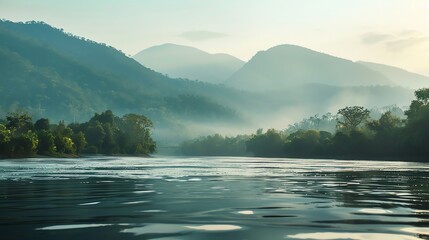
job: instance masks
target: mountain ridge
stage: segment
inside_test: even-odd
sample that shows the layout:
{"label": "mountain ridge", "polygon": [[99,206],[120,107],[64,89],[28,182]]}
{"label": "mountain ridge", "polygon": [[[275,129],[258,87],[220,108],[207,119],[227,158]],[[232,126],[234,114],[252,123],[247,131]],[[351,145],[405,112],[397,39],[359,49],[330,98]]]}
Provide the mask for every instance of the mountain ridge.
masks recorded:
{"label": "mountain ridge", "polygon": [[408,71],[402,68],[392,66],[384,64],[371,62],[360,61],[356,62],[360,64],[379,72],[387,77],[398,86],[407,87],[407,88],[416,89],[424,87],[429,87],[429,77],[424,75]]}
{"label": "mountain ridge", "polygon": [[229,86],[250,91],[268,91],[281,89],[285,89],[291,86],[308,83],[319,83],[342,86],[354,86],[387,85],[391,84],[390,80],[381,74],[373,70],[349,60],[323,53],[318,52],[301,46],[286,44],[282,44],[257,53],[239,70],[225,83]]}
{"label": "mountain ridge", "polygon": [[243,61],[231,55],[224,53],[209,53],[194,47],[187,46],[169,43],[154,46],[144,49],[132,57],[141,63],[141,64],[154,70],[176,78],[183,78],[218,84],[223,82],[233,74],[238,69],[245,63]]}
{"label": "mountain ridge", "polygon": [[0,109],[1,115],[23,109],[33,114],[34,118],[47,117],[54,121],[65,120],[69,122],[87,120],[96,112],[101,112],[109,109],[120,115],[131,112],[145,115],[154,122],[156,139],[167,139],[171,142],[179,141],[190,136],[194,137],[200,134],[209,134],[213,131],[225,134],[263,127],[279,127],[318,112],[335,111],[344,104],[370,107],[379,104],[397,104],[401,106],[412,99],[412,91],[400,88],[364,86],[360,88],[344,86],[318,85],[301,85],[284,89],[275,86],[275,92],[250,92],[234,89],[227,86],[183,79],[173,79],[147,68],[113,48],[81,38],[77,38],[60,30],[41,23],[30,23],[26,26],[20,26],[24,23],[5,23],[0,21]]}
{"label": "mountain ridge", "polygon": [[[199,107],[200,111],[214,111],[218,114],[217,118],[221,119],[225,108],[225,116],[232,116],[231,112],[236,112],[229,107],[223,105],[229,97],[236,99],[232,91],[221,87],[187,80],[172,79],[145,67],[114,48],[68,34],[45,23],[41,22],[16,23],[8,21],[0,21],[0,67],[3,74],[0,89],[14,89],[14,91],[2,91],[2,102],[0,109],[2,113],[13,111],[21,107],[29,109],[34,109],[40,106],[47,109],[44,113],[52,115],[51,119],[73,119],[73,112],[79,112],[80,119],[85,119],[89,117],[95,112],[105,111],[108,107],[120,114],[128,112],[137,112],[151,114],[154,109],[174,110],[169,104],[166,97],[177,97],[181,95],[199,95],[204,97],[207,108]],[[186,102],[188,108],[198,107]],[[222,97],[217,97],[216,93],[226,95]],[[182,113],[172,111],[178,116]],[[88,59],[85,55],[92,55]]]}

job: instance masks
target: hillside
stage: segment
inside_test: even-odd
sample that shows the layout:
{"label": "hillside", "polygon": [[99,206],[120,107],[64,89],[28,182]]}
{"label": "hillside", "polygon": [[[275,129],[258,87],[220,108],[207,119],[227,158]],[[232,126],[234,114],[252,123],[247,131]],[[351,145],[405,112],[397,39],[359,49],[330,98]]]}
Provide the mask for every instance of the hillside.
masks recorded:
{"label": "hillside", "polygon": [[280,45],[264,51],[259,52],[226,82],[227,85],[240,89],[251,91],[266,91],[286,89],[303,84],[314,83],[326,84],[336,86],[363,86],[386,85],[392,84],[388,78],[377,72],[364,66],[345,59],[332,56],[294,45]]}
{"label": "hillside", "polygon": [[425,87],[429,87],[429,77],[414,73],[405,70],[400,68],[395,67],[377,63],[359,61],[358,63],[379,72],[391,80],[396,85],[404,87],[413,89],[417,89]]}
{"label": "hillside", "polygon": [[200,121],[237,121],[241,118],[235,109],[237,105],[224,105],[228,103],[240,103],[240,97],[234,91],[218,86],[186,80],[172,79],[145,67],[114,48],[65,33],[61,30],[40,22],[20,23],[0,21],[0,70],[2,74],[0,84],[0,113],[3,117],[6,113],[22,109],[28,111],[36,117],[48,117],[56,121],[63,119],[70,122],[85,120],[91,117],[94,113],[110,109],[119,114],[134,112],[148,115],[153,119],[157,127],[169,127],[190,117],[188,113],[177,111],[177,104],[172,104],[171,99],[192,96],[195,101],[180,101],[181,107],[187,109],[194,114],[207,116]]}
{"label": "hillside", "polygon": [[243,66],[244,62],[228,54],[211,54],[203,51],[196,48],[173,44],[162,44],[164,45],[155,46],[148,48],[136,54],[133,58],[135,59],[143,65],[161,73],[166,74],[171,77],[178,78],[183,78],[202,81],[215,84],[222,83],[230,77],[231,77],[233,73]]}

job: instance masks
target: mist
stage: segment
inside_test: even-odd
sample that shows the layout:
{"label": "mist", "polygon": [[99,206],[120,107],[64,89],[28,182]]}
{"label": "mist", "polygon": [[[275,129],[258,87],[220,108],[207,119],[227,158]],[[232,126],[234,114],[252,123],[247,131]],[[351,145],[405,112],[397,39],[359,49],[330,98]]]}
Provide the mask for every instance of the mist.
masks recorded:
{"label": "mist", "polygon": [[[238,134],[252,134],[258,129],[276,129],[281,132],[291,125],[311,116],[329,113],[336,114],[338,110],[350,106],[361,106],[369,109],[392,105],[407,107],[413,98],[413,92],[417,88],[429,85],[428,77],[390,66],[364,62],[355,62],[338,56],[334,56],[297,45],[283,44],[256,52],[247,63],[231,55],[209,53],[195,47],[172,44],[164,44],[144,49],[132,58],[113,48],[63,31],[42,22],[16,23],[2,20],[0,27],[5,30],[0,32],[3,46],[9,50],[1,52],[10,65],[2,65],[2,72],[7,78],[2,83],[4,89],[11,85],[16,90],[4,92],[0,109],[1,115],[6,116],[9,112],[25,111],[33,115],[34,120],[47,117],[53,122],[64,121],[68,123],[85,122],[96,114],[110,109],[119,116],[130,113],[137,113],[148,117],[153,123],[154,139],[160,146],[179,146],[182,142],[204,136],[218,134],[225,136],[234,136]],[[39,52],[43,52],[47,58],[35,58]]]}

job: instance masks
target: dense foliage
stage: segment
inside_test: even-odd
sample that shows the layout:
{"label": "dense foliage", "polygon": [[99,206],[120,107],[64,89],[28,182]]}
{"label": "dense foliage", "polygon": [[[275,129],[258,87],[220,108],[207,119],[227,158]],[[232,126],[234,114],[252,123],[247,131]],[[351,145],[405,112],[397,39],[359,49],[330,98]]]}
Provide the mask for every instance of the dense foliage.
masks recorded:
{"label": "dense foliage", "polygon": [[156,143],[152,140],[150,131],[152,127],[152,123],[149,119],[142,115],[132,114],[127,114],[122,117],[115,116],[112,111],[108,110],[100,114],[96,113],[88,122],[80,123],[74,123],[67,125],[62,120],[57,124],[50,124],[48,119],[42,118],[33,123],[32,118],[28,113],[22,112],[17,112],[9,114],[0,126],[0,156],[16,157],[31,156],[36,154],[53,156],[76,155],[82,153],[99,154],[146,154],[153,153],[156,148]]}
{"label": "dense foliage", "polygon": [[330,132],[334,132],[336,129],[337,120],[337,116],[332,114],[333,113],[327,113],[321,116],[317,114],[308,118],[305,118],[299,122],[292,124],[291,123],[285,131],[290,134],[301,130],[321,130]]}
{"label": "dense foliage", "polygon": [[[287,131],[277,131],[271,128],[264,133],[261,129],[246,139],[240,138],[241,142],[236,144],[245,144],[247,153],[251,153],[256,156],[267,157],[303,157],[326,158],[355,158],[367,159],[371,158],[394,159],[409,159],[428,160],[429,152],[429,88],[415,91],[416,100],[413,100],[409,108],[405,113],[407,119],[401,119],[391,111],[386,111],[377,119],[371,119],[369,110],[359,106],[353,106],[340,109],[336,116],[337,131],[333,133],[318,129],[321,122],[329,123],[333,120],[331,114],[318,118],[317,116],[304,120],[300,123],[290,126]],[[182,145],[182,151],[188,154],[193,153],[197,155],[212,155],[213,151],[218,155],[228,155],[227,153],[221,154],[223,146],[228,145],[225,140],[234,138],[218,138],[216,143],[212,142],[213,137],[206,137]],[[198,149],[194,151],[191,147]]]}
{"label": "dense foliage", "polygon": [[219,134],[215,134],[209,136],[203,137],[193,140],[183,142],[180,146],[180,150],[182,154],[190,156],[208,155],[209,156],[239,156],[250,155],[246,153],[246,141],[251,137],[247,135],[239,135],[235,137],[225,137]]}

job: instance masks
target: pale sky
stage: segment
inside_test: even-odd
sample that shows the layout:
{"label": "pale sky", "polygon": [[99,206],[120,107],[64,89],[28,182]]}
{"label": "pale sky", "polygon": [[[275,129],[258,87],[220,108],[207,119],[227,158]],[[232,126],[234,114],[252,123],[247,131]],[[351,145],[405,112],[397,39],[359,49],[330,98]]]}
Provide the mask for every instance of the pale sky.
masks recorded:
{"label": "pale sky", "polygon": [[165,43],[173,43],[191,46],[213,53],[227,53],[247,61],[257,52],[283,43],[294,44],[347,59],[371,61],[400,67],[429,76],[429,0],[208,0],[0,0],[0,18],[16,21],[27,21],[31,20],[44,21],[51,25],[77,35],[110,45],[128,54],[133,55],[148,47]]}

